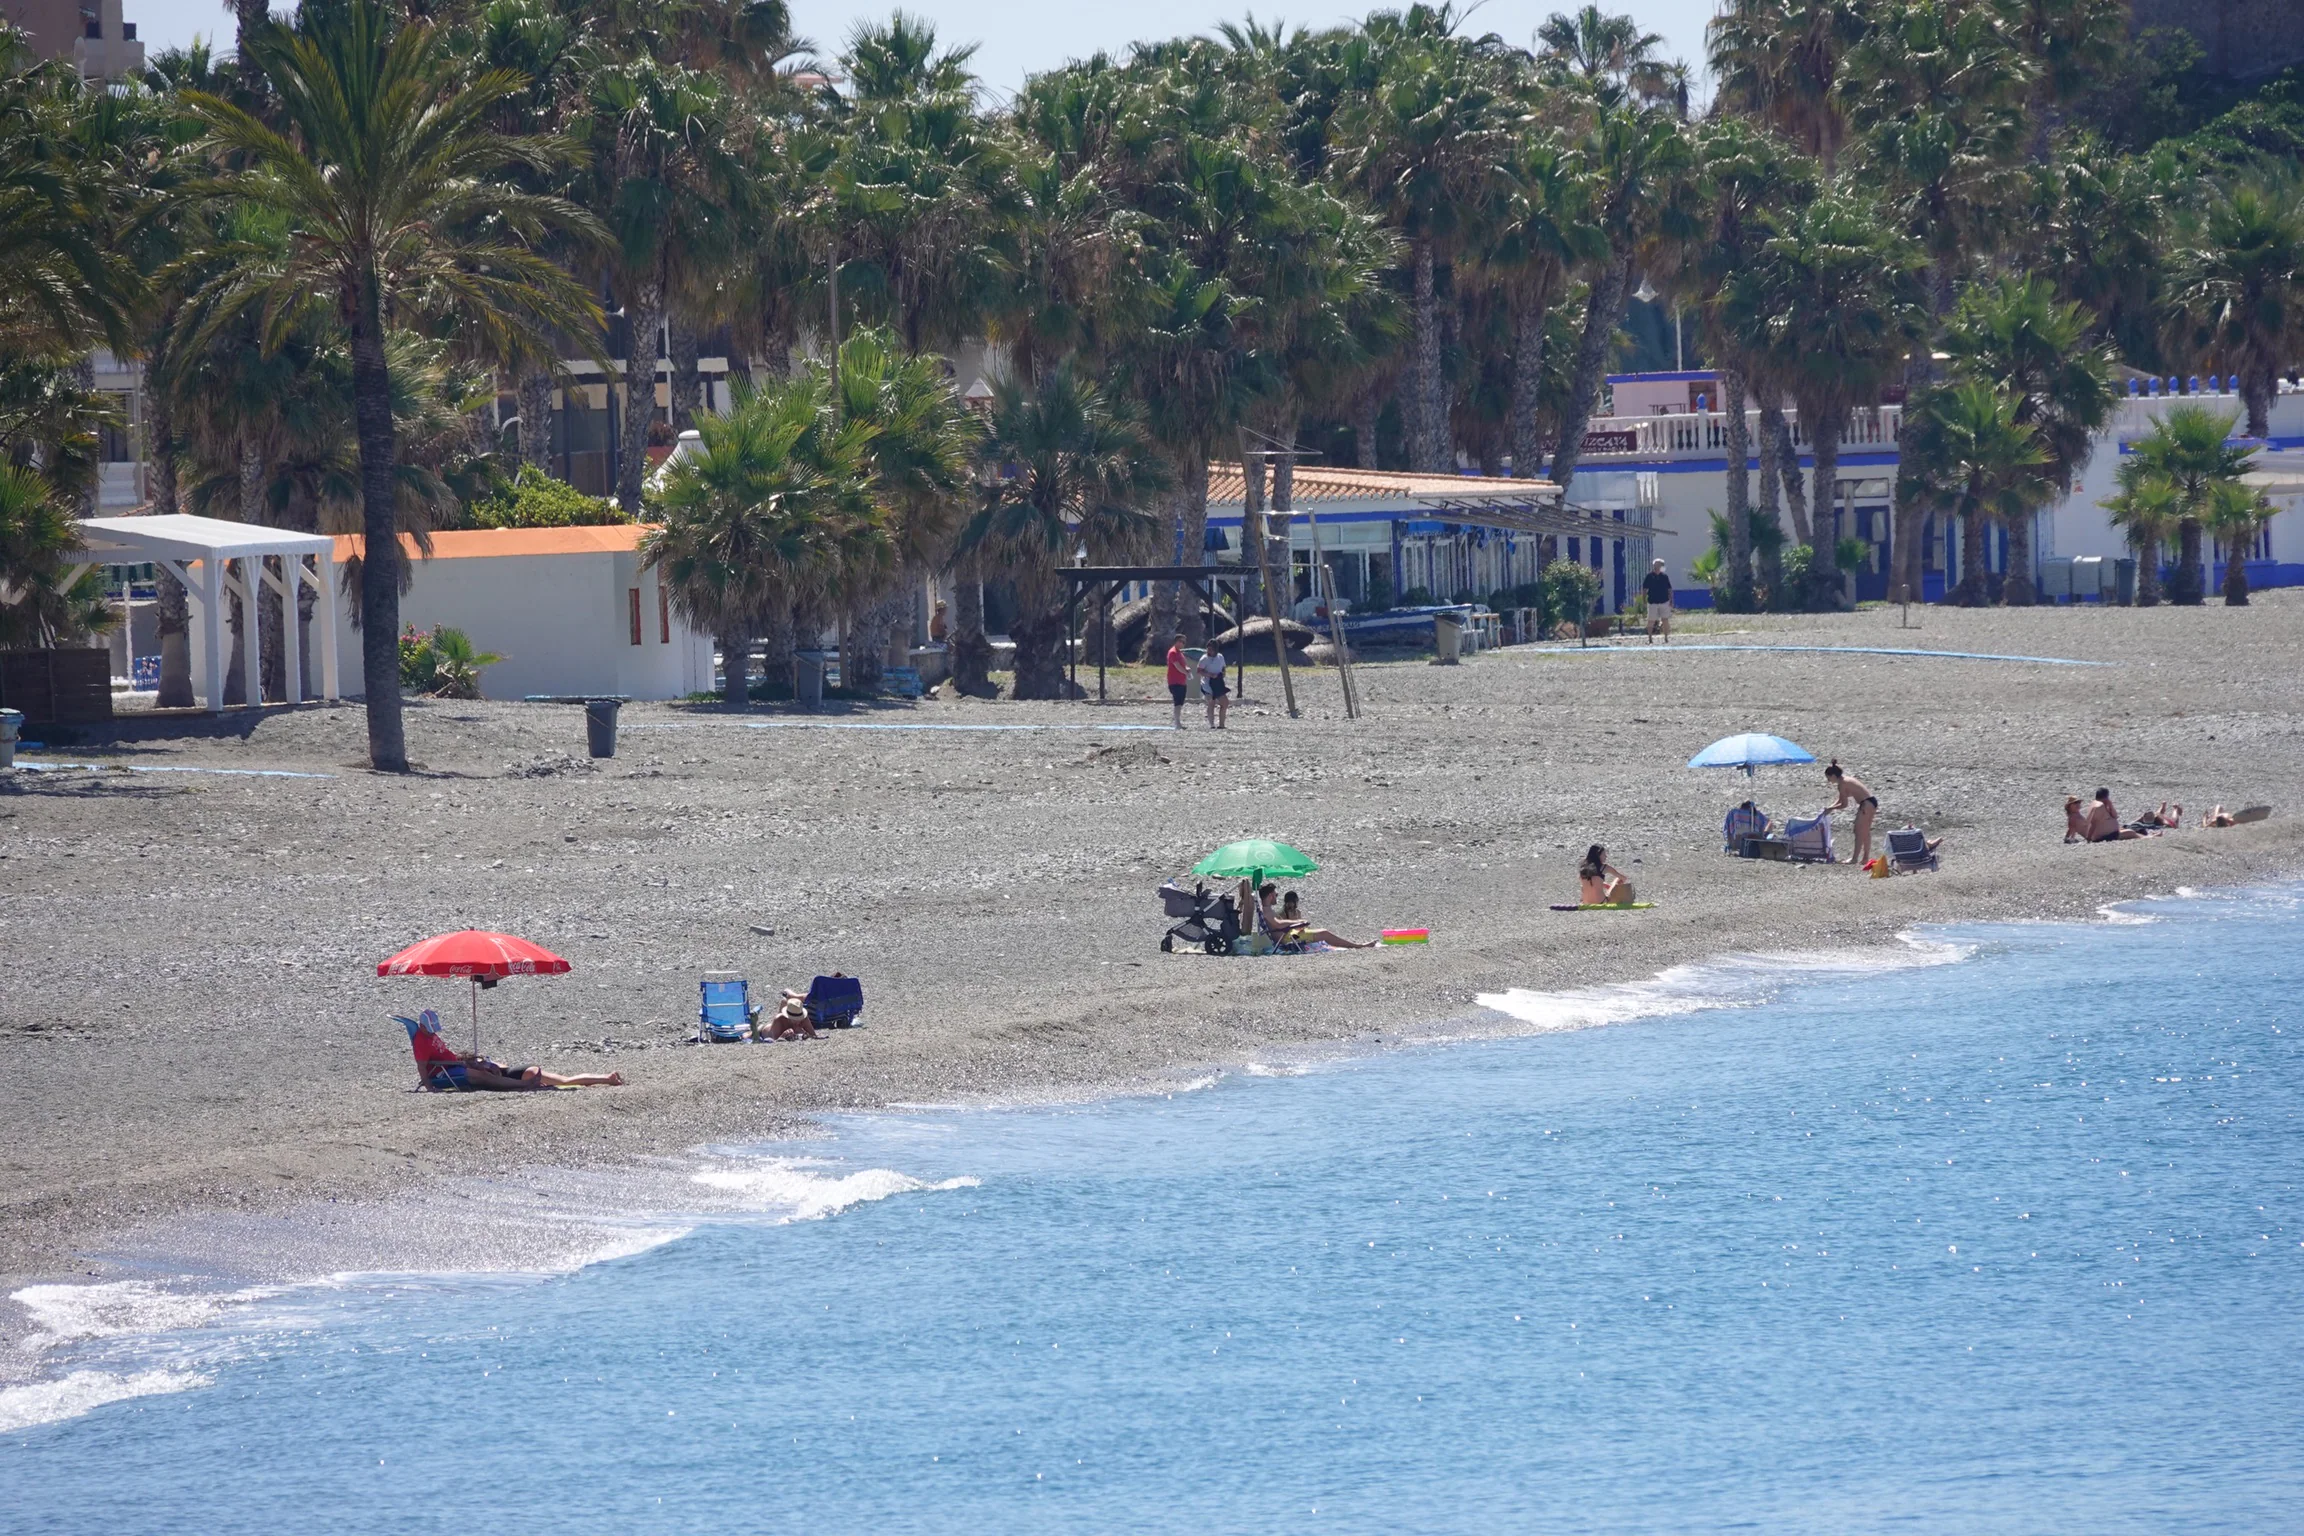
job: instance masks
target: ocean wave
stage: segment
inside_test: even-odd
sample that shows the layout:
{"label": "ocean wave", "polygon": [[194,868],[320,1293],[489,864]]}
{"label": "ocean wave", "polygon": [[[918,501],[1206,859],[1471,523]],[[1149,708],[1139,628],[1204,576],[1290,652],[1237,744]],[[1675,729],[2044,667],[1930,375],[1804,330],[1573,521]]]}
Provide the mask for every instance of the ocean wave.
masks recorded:
{"label": "ocean wave", "polygon": [[133,1398],[186,1391],[208,1385],[213,1378],[196,1371],[154,1369],[126,1374],[78,1369],[61,1377],[0,1389],[0,1433],[9,1433],[82,1416],[104,1405]]}
{"label": "ocean wave", "polygon": [[694,1183],[741,1199],[745,1204],[793,1222],[821,1219],[860,1203],[874,1202],[905,1193],[978,1187],[981,1180],[968,1175],[931,1183],[891,1169],[870,1168],[837,1175],[816,1172],[808,1159],[778,1159],[702,1170],[692,1175]]}
{"label": "ocean wave", "polygon": [[229,1292],[174,1291],[139,1280],[90,1284],[47,1283],[24,1287],[10,1296],[30,1314],[34,1327],[21,1343],[26,1350],[41,1351],[59,1345],[180,1331],[204,1326],[231,1310],[277,1294],[276,1288],[253,1288]]}
{"label": "ocean wave", "polygon": [[1476,1004],[1516,1021],[1511,1033],[1547,1033],[1761,1004],[1773,999],[1787,984],[1867,976],[1959,962],[1974,953],[1974,945],[1905,933],[1897,947],[1737,954],[1671,967],[1646,980],[1550,991],[1517,988],[1475,995]]}

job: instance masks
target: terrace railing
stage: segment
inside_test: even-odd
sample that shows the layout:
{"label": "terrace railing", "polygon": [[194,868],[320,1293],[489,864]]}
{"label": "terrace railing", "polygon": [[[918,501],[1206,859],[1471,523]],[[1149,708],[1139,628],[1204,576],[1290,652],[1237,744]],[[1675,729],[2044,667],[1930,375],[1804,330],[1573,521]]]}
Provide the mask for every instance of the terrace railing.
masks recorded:
{"label": "terrace railing", "polygon": [[[1682,414],[1593,418],[1587,430],[1582,460],[1596,465],[1632,461],[1678,461],[1721,457],[1727,450],[1728,418],[1724,411]],[[1894,446],[1901,428],[1902,406],[1885,406],[1852,412],[1842,440],[1842,448],[1864,450]],[[1804,452],[1812,448],[1811,438],[1796,411],[1786,410],[1786,419],[1796,446]],[[1757,455],[1759,413],[1747,412],[1748,441]]]}

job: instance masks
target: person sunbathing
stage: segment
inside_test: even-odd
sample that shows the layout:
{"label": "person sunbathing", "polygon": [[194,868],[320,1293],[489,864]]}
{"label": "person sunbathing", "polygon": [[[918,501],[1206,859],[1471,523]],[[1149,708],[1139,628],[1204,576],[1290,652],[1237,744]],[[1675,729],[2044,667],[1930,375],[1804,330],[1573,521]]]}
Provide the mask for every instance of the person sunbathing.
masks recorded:
{"label": "person sunbathing", "polygon": [[2180,829],[2183,819],[2183,809],[2182,804],[2163,801],[2156,811],[2151,811],[2141,814],[2131,826],[2136,830],[2144,832]]}
{"label": "person sunbathing", "polygon": [[1636,901],[1634,887],[1627,877],[1606,861],[1604,845],[1595,844],[1590,846],[1583,862],[1579,867],[1580,903],[1589,906],[1630,906]]}
{"label": "person sunbathing", "polygon": [[537,1066],[513,1067],[470,1053],[457,1052],[441,1037],[437,1012],[426,1008],[411,1039],[421,1085],[432,1090],[461,1089],[475,1091],[535,1091],[563,1087],[621,1086],[624,1082],[620,1072],[568,1075],[549,1073]]}
{"label": "person sunbathing", "polygon": [[2086,803],[2077,795],[2067,795],[2065,802],[2066,826],[2064,840],[2066,844],[2089,842]]}
{"label": "person sunbathing", "polygon": [[2202,826],[2208,828],[2228,828],[2238,824],[2236,819],[2222,804],[2217,804],[2203,817]]}
{"label": "person sunbathing", "polygon": [[2100,787],[2096,792],[2093,804],[2089,807],[2085,827],[2086,840],[2091,843],[2139,839],[2147,834],[2122,825],[2107,788]]}
{"label": "person sunbathing", "polygon": [[787,991],[779,1009],[763,1026],[762,1037],[774,1041],[820,1038],[801,995]]}
{"label": "person sunbathing", "polygon": [[1337,948],[1353,949],[1375,947],[1375,941],[1354,942],[1323,928],[1312,927],[1303,915],[1298,893],[1290,890],[1282,901],[1276,920],[1278,926],[1290,933],[1289,943],[1324,943]]}

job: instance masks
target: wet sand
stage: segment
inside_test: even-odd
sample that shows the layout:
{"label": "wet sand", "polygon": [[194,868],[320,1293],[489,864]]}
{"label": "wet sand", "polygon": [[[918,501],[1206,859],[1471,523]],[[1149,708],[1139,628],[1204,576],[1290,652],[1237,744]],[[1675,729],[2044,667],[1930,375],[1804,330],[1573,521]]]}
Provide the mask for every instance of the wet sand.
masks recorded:
{"label": "wet sand", "polygon": [[[275,711],[197,727],[124,720],[114,742],[27,755],[96,768],[0,776],[0,1295],[34,1278],[109,1272],[100,1256],[189,1215],[252,1219],[317,1200],[402,1200],[439,1175],[613,1165],[796,1131],[823,1110],[1095,1092],[1474,1012],[1477,992],[1621,982],[1722,952],[1875,945],[1920,922],[2083,917],[2122,897],[2293,874],[2304,851],[2304,593],[2269,593],[2248,609],[1926,613],[1904,630],[1895,614],[1683,621],[1680,645],[1600,651],[1510,648],[1447,669],[1410,661],[1361,668],[1364,720],[1342,720],[1333,673],[1297,674],[1304,718],[1283,716],[1276,674],[1256,667],[1228,732],[1172,731],[1156,675],[1135,674],[1112,706],[936,700],[817,716],[672,705],[628,706],[617,758],[584,759],[581,712],[551,705],[424,703],[410,707],[411,776],[368,774],[357,707]],[[1717,829],[1743,778],[1680,766],[1707,741],[1746,728],[1779,732],[1844,763],[1881,797],[1883,828],[1914,822],[1948,838],[1941,874],[1894,878],[1724,858]],[[1430,927],[1429,946],[1254,961],[1162,954],[1156,886],[1218,843],[1256,834],[1301,844],[1325,866],[1302,886],[1313,919],[1356,937],[1390,926]],[[570,1071],[622,1069],[630,1087],[524,1096],[419,1094],[396,1012],[438,1006],[459,1045],[471,1036],[463,983],[376,978],[375,962],[417,938],[466,925],[523,933],[569,958],[569,976],[515,979],[479,999],[485,1050]],[[868,1026],[807,1045],[689,1046],[703,970],[743,972],[760,996],[836,968],[865,978]],[[2089,848],[2063,845],[2061,797],[2104,784],[2129,817],[2164,800],[2278,807],[2263,825]],[[1659,905],[1641,914],[1554,914],[1593,840]],[[1830,798],[1815,769],[1774,769],[1752,787],[1768,811],[1810,815]],[[1787,648],[1910,647],[2095,661],[2087,667]],[[0,1380],[30,1366],[3,1338],[22,1327],[0,1307]],[[1030,730],[845,729],[854,726],[1038,726]],[[121,769],[279,770],[312,778]]]}

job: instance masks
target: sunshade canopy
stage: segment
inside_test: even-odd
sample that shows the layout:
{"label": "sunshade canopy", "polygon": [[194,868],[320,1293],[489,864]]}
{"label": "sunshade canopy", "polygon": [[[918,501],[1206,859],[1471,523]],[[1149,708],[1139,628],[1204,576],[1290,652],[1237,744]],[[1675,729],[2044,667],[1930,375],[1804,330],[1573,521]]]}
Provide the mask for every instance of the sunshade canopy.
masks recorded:
{"label": "sunshade canopy", "polygon": [[1249,839],[1225,845],[1208,855],[1194,867],[1192,874],[1220,879],[1233,878],[1296,877],[1316,871],[1319,866],[1312,858],[1290,845],[1265,839]]}
{"label": "sunshade canopy", "polygon": [[1756,766],[1811,763],[1816,760],[1813,754],[1787,739],[1763,733],[1744,733],[1716,741],[1705,748],[1688,762],[1690,768],[1730,767],[1743,769],[1749,775]]}
{"label": "sunshade canopy", "polygon": [[378,976],[411,976],[498,978],[514,975],[567,973],[570,963],[547,949],[516,936],[480,930],[466,930],[432,937],[405,949],[377,965]]}

